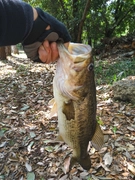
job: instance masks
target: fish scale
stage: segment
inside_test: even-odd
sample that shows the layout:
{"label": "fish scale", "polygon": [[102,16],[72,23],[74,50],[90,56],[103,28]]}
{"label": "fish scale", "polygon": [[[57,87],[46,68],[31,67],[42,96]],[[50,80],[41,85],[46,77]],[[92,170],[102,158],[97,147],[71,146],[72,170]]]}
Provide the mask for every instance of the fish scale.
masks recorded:
{"label": "fish scale", "polygon": [[[55,76],[54,77],[53,83],[54,101],[55,99],[54,106],[56,109],[58,116],[58,121],[59,135],[56,140],[62,140],[69,145],[69,147],[73,149],[73,154],[70,163],[69,168],[70,170],[77,161],[84,169],[89,170],[91,166],[91,162],[90,157],[87,151],[89,141],[92,141],[94,147],[98,149],[102,147],[104,140],[103,134],[101,130],[99,125],[96,120],[96,89],[95,85],[94,76],[93,61],[91,53],[91,46],[77,43],[70,43],[67,50],[62,43],[58,45],[59,55],[60,57],[57,63]],[[54,112],[54,108],[52,111]]]}

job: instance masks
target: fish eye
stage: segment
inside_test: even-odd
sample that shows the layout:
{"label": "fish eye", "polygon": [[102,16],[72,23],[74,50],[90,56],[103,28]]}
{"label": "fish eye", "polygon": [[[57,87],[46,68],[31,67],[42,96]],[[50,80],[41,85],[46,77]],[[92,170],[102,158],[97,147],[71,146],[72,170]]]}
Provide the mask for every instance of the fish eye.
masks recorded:
{"label": "fish eye", "polygon": [[89,71],[93,70],[94,66],[93,62],[92,64],[91,62],[88,66],[88,71]]}

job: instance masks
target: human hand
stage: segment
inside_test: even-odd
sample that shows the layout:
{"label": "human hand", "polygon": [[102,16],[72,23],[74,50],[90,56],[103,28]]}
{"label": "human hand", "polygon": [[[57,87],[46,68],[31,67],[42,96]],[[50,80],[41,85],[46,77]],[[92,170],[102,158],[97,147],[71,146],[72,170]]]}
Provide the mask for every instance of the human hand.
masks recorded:
{"label": "human hand", "polygon": [[36,20],[34,21],[33,28],[31,32],[27,38],[23,41],[23,44],[24,50],[29,58],[36,62],[44,62],[49,63],[55,61],[58,57],[58,51],[56,43],[57,40],[61,40],[63,43],[68,44],[68,43],[71,39],[71,38],[65,26],[59,21],[52,16],[38,8],[36,8],[36,9],[38,16]]}
{"label": "human hand", "polygon": [[[40,60],[45,63],[48,64],[57,60],[59,56],[58,48],[57,47],[57,43],[55,42],[49,43],[46,39],[41,46],[40,46],[38,51],[39,57]],[[66,43],[64,44],[67,49],[68,47],[69,43]]]}

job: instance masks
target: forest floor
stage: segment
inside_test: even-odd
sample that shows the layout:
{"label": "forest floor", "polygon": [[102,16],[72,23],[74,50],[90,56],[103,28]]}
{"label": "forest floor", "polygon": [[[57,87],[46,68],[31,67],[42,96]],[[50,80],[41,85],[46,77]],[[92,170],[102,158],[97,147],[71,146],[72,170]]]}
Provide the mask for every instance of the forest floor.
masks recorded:
{"label": "forest floor", "polygon": [[[107,139],[107,141],[99,152],[92,147],[90,148],[89,153],[91,159],[92,165],[89,171],[84,171],[77,163],[68,174],[65,174],[63,167],[64,161],[73,151],[65,144],[52,142],[50,140],[54,140],[58,133],[57,121],[57,117],[49,118],[50,109],[47,102],[53,98],[52,81],[54,76],[55,64],[48,65],[36,63],[33,63],[26,58],[21,56],[15,57],[8,57],[8,60],[1,60],[0,63],[0,180],[69,180],[67,179],[76,180],[135,180],[135,105],[124,102],[117,102],[113,101],[110,86],[107,82],[103,82],[103,76],[96,75],[97,87],[97,118]],[[102,71],[100,63],[96,71],[98,74]],[[113,59],[108,62],[113,64]]]}

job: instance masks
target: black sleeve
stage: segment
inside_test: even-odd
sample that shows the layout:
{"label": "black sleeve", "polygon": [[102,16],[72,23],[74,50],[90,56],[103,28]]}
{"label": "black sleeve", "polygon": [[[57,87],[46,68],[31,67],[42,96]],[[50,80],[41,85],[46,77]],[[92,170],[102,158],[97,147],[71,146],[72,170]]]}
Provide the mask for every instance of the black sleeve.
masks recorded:
{"label": "black sleeve", "polygon": [[23,41],[29,34],[32,28],[33,24],[33,12],[32,7],[28,4],[19,0],[0,0],[0,46],[14,45]]}

